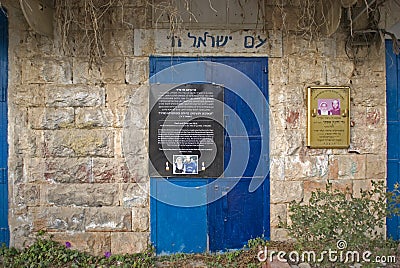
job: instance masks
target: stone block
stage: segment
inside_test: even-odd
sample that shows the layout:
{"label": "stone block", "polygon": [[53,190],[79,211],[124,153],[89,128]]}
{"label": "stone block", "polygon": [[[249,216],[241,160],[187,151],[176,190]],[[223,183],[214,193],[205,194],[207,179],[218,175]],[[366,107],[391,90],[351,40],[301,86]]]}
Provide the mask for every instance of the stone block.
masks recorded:
{"label": "stone block", "polygon": [[381,129],[385,127],[385,122],[386,122],[385,118],[385,114],[386,110],[385,107],[367,107],[366,110],[366,124],[369,129]]}
{"label": "stone block", "polygon": [[364,90],[363,99],[363,104],[368,107],[376,107],[378,106],[383,107],[386,105],[386,101],[384,97],[383,96],[382,92],[385,92],[386,89],[384,85],[385,85],[385,77],[384,73],[378,73],[380,78],[376,80],[376,85],[370,84],[370,79],[375,76],[368,76],[368,82],[365,85],[364,89],[369,87],[369,90]]}
{"label": "stone block", "polygon": [[[288,64],[289,64],[288,60],[285,56],[281,58],[273,58],[269,59],[268,63],[269,71],[269,81],[272,85],[276,85],[278,89],[282,87],[280,86],[288,84],[288,72],[289,68]],[[284,95],[282,94],[274,94],[274,96]]]}
{"label": "stone block", "polygon": [[47,204],[58,206],[77,206],[92,207],[115,206],[119,206],[119,186],[115,184],[57,184],[55,185],[50,185],[45,188],[46,189],[44,198]]}
{"label": "stone block", "polygon": [[285,91],[282,93],[285,94],[285,98],[286,100],[284,104],[288,110],[298,110],[304,113],[304,115],[306,111],[304,108],[306,104],[306,88],[304,84],[300,84],[296,83],[297,84],[290,84],[286,86],[285,87]]}
{"label": "stone block", "polygon": [[103,208],[91,208],[86,210],[85,219],[85,231],[99,231],[104,232],[108,231],[112,232],[119,231],[132,231],[132,214],[130,209],[123,208],[119,207],[105,207]]}
{"label": "stone block", "polygon": [[111,233],[111,252],[114,254],[131,254],[143,252],[146,250],[149,244],[149,232],[117,232],[115,233]]}
{"label": "stone block", "polygon": [[[123,127],[126,113],[130,102],[130,97],[132,96],[136,89],[131,85],[108,84],[104,87],[106,87],[106,94],[107,98],[106,101],[106,105],[112,112],[114,116],[114,126],[119,128]],[[145,105],[145,103],[143,99],[143,107],[147,106],[147,102]],[[148,98],[147,101],[148,103]]]}
{"label": "stone block", "polygon": [[361,179],[365,178],[366,172],[366,155],[333,155],[329,156],[330,168],[329,179]]}
{"label": "stone block", "polygon": [[[285,155],[291,156],[294,155],[299,154],[300,150],[304,147],[305,141],[305,135],[303,130],[292,130],[286,129],[283,142],[284,141],[286,144],[286,148]],[[287,120],[287,119],[288,118],[284,119]]]}
{"label": "stone block", "polygon": [[362,127],[358,128],[354,127],[355,128],[351,128],[351,147],[355,150],[362,154],[382,154],[386,153],[386,129],[370,129],[367,127]]}
{"label": "stone block", "polygon": [[363,92],[365,89],[364,87],[359,85],[360,82],[355,79],[354,77],[350,80],[350,84],[352,84],[351,90],[350,91],[351,105],[353,105],[357,107],[365,107],[363,101]]}
{"label": "stone block", "polygon": [[[318,45],[322,45],[315,40],[309,40],[309,38],[305,37],[297,37],[297,36],[293,38],[289,38],[285,40],[286,47],[285,48],[285,54],[290,56],[290,58],[300,58],[308,55],[310,57],[315,54],[318,53]],[[312,67],[311,65],[307,70],[311,71]],[[306,81],[304,80],[298,80],[301,81]],[[303,63],[306,64],[308,63]]]}
{"label": "stone block", "polygon": [[326,178],[328,174],[329,168],[329,159],[327,155],[309,156],[304,155],[300,154],[301,155],[289,156],[285,158],[285,176],[286,180],[297,180],[307,178],[319,179]]}
{"label": "stone block", "polygon": [[298,201],[302,200],[303,196],[303,182],[299,181],[271,181],[271,203],[287,203],[293,201]]}
{"label": "stone block", "polygon": [[96,66],[90,66],[89,59],[84,57],[74,57],[73,60],[73,84],[100,84],[102,81],[101,75],[100,68]]}
{"label": "stone block", "polygon": [[356,181],[354,180],[348,179],[344,180],[340,179],[341,180],[330,180],[331,185],[332,183],[332,188],[333,190],[337,190],[343,193],[347,193],[351,194],[353,190],[353,181]]}
{"label": "stone block", "polygon": [[45,139],[43,130],[28,130],[23,128],[19,128],[20,132],[14,136],[14,144],[15,152],[19,154],[23,154],[28,157],[43,157],[45,150]]}
{"label": "stone block", "polygon": [[125,82],[125,61],[123,57],[112,57],[110,58],[105,58],[105,61],[101,67],[101,73],[102,81],[105,83],[124,84]]}
{"label": "stone block", "polygon": [[147,156],[142,155],[133,157],[137,159],[131,161],[135,163],[131,169],[129,169],[125,159],[121,158],[108,159],[102,158],[93,158],[92,162],[93,166],[93,172],[92,176],[93,182],[98,183],[108,183],[113,182],[122,183],[131,182],[129,183],[138,182],[144,182],[148,180],[148,160]]}
{"label": "stone block", "polygon": [[79,128],[86,128],[107,127],[111,127],[113,124],[113,114],[111,110],[104,108],[77,108],[75,112],[76,114],[76,127]]}
{"label": "stone block", "polygon": [[331,37],[333,37],[333,41],[334,43],[331,48],[332,50],[335,49],[335,53],[336,57],[337,58],[341,60],[343,59],[347,61],[349,61],[348,57],[346,53],[346,43],[347,33],[338,31]]}
{"label": "stone block", "polygon": [[21,206],[35,206],[39,205],[40,201],[40,186],[38,185],[27,183],[19,183],[13,185],[13,201],[16,205]]}
{"label": "stone block", "polygon": [[105,104],[105,89],[101,87],[97,86],[81,86],[73,85],[65,86],[47,85],[45,91],[46,101],[46,105],[52,107],[84,107],[101,106]]}
{"label": "stone block", "polygon": [[131,58],[127,58],[126,61],[126,82],[129,84],[139,84],[139,85],[143,84],[148,80],[149,76],[148,70],[149,68],[149,62],[147,57],[135,57]]}
{"label": "stone block", "polygon": [[24,84],[39,83],[47,83],[68,84],[72,84],[72,72],[71,68],[72,64],[70,60],[61,58],[32,58],[28,59],[24,59],[22,65],[22,81]]}
{"label": "stone block", "polygon": [[[342,58],[341,57],[339,61],[335,56],[334,58],[330,58],[326,60],[326,63],[324,63],[324,66],[326,74],[326,79],[329,85],[347,85],[349,82],[352,73],[354,68],[353,63],[353,62],[346,57]],[[325,51],[332,51],[332,47],[328,47]]]}
{"label": "stone block", "polygon": [[114,116],[114,121],[113,119],[114,124],[113,126],[117,128],[121,128],[124,127],[126,112],[127,114],[127,109],[128,108],[124,107],[117,106],[112,109],[112,112]]}
{"label": "stone block", "polygon": [[107,55],[112,57],[119,56],[133,56],[134,50],[133,43],[134,45],[134,37],[133,30],[129,29],[130,30],[120,29],[113,29],[111,30],[106,30],[103,36],[104,38],[105,50]]}
{"label": "stone block", "polygon": [[[139,2],[131,3],[127,5],[122,9],[119,7],[111,8],[109,14],[110,19],[104,22],[104,27],[107,29],[126,29],[127,27],[135,29],[140,28],[146,28],[150,27],[151,23],[150,19],[152,13],[150,9],[150,5],[146,4],[139,4],[144,1],[140,0]],[[122,5],[122,1],[118,4]],[[134,16],[131,15],[134,14]]]}
{"label": "stone block", "polygon": [[115,129],[114,133],[114,156],[117,158],[122,158],[126,157],[124,155],[122,143],[122,132],[124,132],[120,129]]}
{"label": "stone block", "polygon": [[75,117],[74,110],[72,107],[66,108],[51,108],[35,107],[28,110],[28,121],[32,129],[46,129],[50,130],[54,129],[67,128],[74,126]]}
{"label": "stone block", "polygon": [[286,95],[281,91],[285,91],[287,86],[283,85],[273,84],[271,85],[270,85],[268,89],[269,91],[268,108],[279,106],[285,107],[286,97]]}
{"label": "stone block", "polygon": [[[325,79],[326,77],[324,73],[325,67],[325,61],[322,57],[318,57],[318,55],[313,53],[307,53],[306,55],[299,57],[293,57],[289,58],[289,83],[296,83],[299,81],[308,81],[308,84],[315,84],[317,85],[325,83]],[[314,47],[310,47],[313,51]],[[298,44],[295,46],[300,47]],[[303,70],[300,73],[299,70]]]}
{"label": "stone block", "polygon": [[45,102],[45,91],[42,85],[35,84],[31,84],[27,85],[20,85],[16,86],[12,85],[9,86],[9,94],[10,102],[21,107],[33,107],[44,106]]}
{"label": "stone block", "polygon": [[316,156],[311,156],[311,169],[306,173],[307,177],[316,178],[325,178],[328,176],[329,170],[329,160],[328,155],[318,155]]}
{"label": "stone block", "polygon": [[289,239],[289,234],[287,230],[283,228],[271,228],[271,232],[270,237],[271,241],[288,241]]}
{"label": "stone block", "polygon": [[386,155],[379,154],[381,155],[370,154],[367,154],[366,157],[366,178],[371,179],[385,179],[386,177],[386,160],[387,162]]}
{"label": "stone block", "polygon": [[17,213],[17,214],[12,213],[15,211],[10,210],[9,224],[10,232],[10,246],[12,246],[21,249],[33,244],[36,241],[35,236],[32,232],[33,232],[32,223],[33,219],[31,215],[26,212],[26,210],[24,214]]}
{"label": "stone block", "polygon": [[88,183],[92,178],[92,160],[88,158],[26,158],[24,161],[24,166],[25,176],[28,182],[43,183],[43,182],[54,183]]}
{"label": "stone block", "polygon": [[132,208],[132,231],[137,232],[148,232],[150,229],[150,213],[148,208],[143,208],[135,207],[137,208]]}
{"label": "stone block", "polygon": [[350,110],[351,114],[350,117],[353,124],[353,126],[360,127],[364,127],[366,124],[366,109],[364,106],[358,105],[353,105],[355,106],[351,106]]}
{"label": "stone block", "polygon": [[48,232],[61,232],[63,231],[76,232],[85,231],[85,221],[87,212],[85,209],[77,207],[40,207],[33,210],[34,217],[33,224],[33,228],[35,232],[42,230]]}
{"label": "stone block", "polygon": [[278,105],[269,107],[271,115],[270,120],[270,129],[272,132],[276,132],[280,131],[278,135],[282,135],[282,130],[283,132],[286,126],[286,120],[285,122],[286,116],[286,109],[285,105],[281,104]]}
{"label": "stone block", "polygon": [[66,241],[71,243],[71,249],[89,253],[98,256],[103,256],[107,252],[111,252],[111,237],[109,232],[76,232],[72,233],[68,232],[58,232],[56,233],[52,233],[54,240],[64,245]]}
{"label": "stone block", "polygon": [[286,127],[288,129],[298,129],[302,121],[303,122],[304,122],[303,109],[302,110],[298,109],[292,109],[288,108],[287,110],[286,108],[286,117],[285,115]]}
{"label": "stone block", "polygon": [[274,157],[270,157],[270,179],[276,181],[285,179],[285,170],[284,168],[285,166],[283,157],[278,157],[272,156]]}
{"label": "stone block", "polygon": [[15,47],[16,53],[25,55],[25,57],[34,57],[38,55],[49,57],[56,55],[61,55],[60,46],[57,46],[55,40],[51,37],[43,35],[37,33],[29,27],[29,29],[20,31],[19,38],[20,36],[19,45]]}
{"label": "stone block", "polygon": [[121,170],[124,165],[124,159],[112,158],[113,159],[99,158],[92,158],[92,181],[96,183],[106,183],[117,182],[121,183],[124,182],[128,182],[128,179],[123,176]]}
{"label": "stone block", "polygon": [[304,183],[304,196],[303,201],[306,203],[308,203],[311,197],[312,193],[317,191],[318,190],[325,191],[328,184],[328,181],[322,180],[315,181],[305,180]]}
{"label": "stone block", "polygon": [[287,205],[285,204],[271,204],[270,207],[270,218],[271,216],[270,222],[270,226],[274,227],[278,227],[282,222],[283,224],[287,223]]}
{"label": "stone block", "polygon": [[46,147],[46,156],[59,157],[84,157],[88,156],[109,157],[113,157],[114,153],[114,133],[109,130],[56,130],[54,131],[48,131],[45,133]]}
{"label": "stone block", "polygon": [[125,162],[120,167],[120,169],[121,175],[124,181],[129,182],[135,182],[140,183],[148,181],[148,172],[149,166],[148,168],[149,163],[148,158],[145,154],[141,153],[137,155],[128,155]]}
{"label": "stone block", "polygon": [[110,108],[121,107],[128,107],[130,102],[130,98],[134,93],[137,89],[138,88],[132,85],[112,84],[106,84],[105,86],[107,99],[106,106]]}
{"label": "stone block", "polygon": [[352,188],[353,195],[354,197],[359,198],[361,197],[361,191],[368,191],[372,189],[373,188],[372,184],[373,180],[375,182],[383,182],[385,186],[386,184],[386,179],[368,179],[364,180],[353,180],[353,190]]}
{"label": "stone block", "polygon": [[137,130],[138,131],[143,130],[148,128],[148,116],[149,114],[147,109],[143,107],[131,105],[127,110],[123,126],[125,128],[124,131],[133,131]]}
{"label": "stone block", "polygon": [[121,149],[125,158],[127,167],[125,169],[124,167],[125,177],[129,177],[135,181],[140,181],[146,179],[147,175],[148,165],[148,137],[148,131],[144,129],[138,129],[133,126],[123,128],[123,130],[121,139],[122,143],[122,147]]}
{"label": "stone block", "polygon": [[262,268],[292,268],[290,264],[286,261],[288,260],[283,261],[282,258],[278,258],[277,256],[273,256],[272,259],[272,261],[268,258],[265,266],[262,266]]}
{"label": "stone block", "polygon": [[63,231],[72,232],[87,231],[85,232],[96,231],[102,232],[113,231],[131,231],[132,225],[131,210],[118,207],[87,208],[77,207],[42,207],[34,209],[34,222],[33,220],[34,231],[43,230],[49,232],[59,232]]}
{"label": "stone block", "polygon": [[298,155],[294,155],[296,156],[291,156],[285,157],[285,178],[291,180],[298,180],[302,179],[306,177],[306,171],[309,171],[311,168],[311,163],[309,158],[301,157]]}
{"label": "stone block", "polygon": [[[24,173],[24,163],[23,158],[19,155],[10,155],[8,159],[8,169],[9,183],[15,183],[13,184],[19,183],[23,183],[27,182],[27,178]],[[11,193],[8,194],[11,195]]]}
{"label": "stone block", "polygon": [[123,207],[148,207],[149,197],[149,187],[148,183],[131,183],[127,184],[122,184],[122,203]]}

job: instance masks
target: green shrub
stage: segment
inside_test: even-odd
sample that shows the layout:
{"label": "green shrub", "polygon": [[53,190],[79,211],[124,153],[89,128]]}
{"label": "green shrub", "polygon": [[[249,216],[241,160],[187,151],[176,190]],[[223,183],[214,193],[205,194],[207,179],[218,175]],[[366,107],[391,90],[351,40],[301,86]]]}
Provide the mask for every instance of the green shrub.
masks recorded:
{"label": "green shrub", "polygon": [[40,267],[49,267],[53,268],[68,267],[113,267],[146,268],[151,267],[154,263],[155,257],[152,248],[149,248],[146,252],[142,253],[126,255],[112,255],[108,252],[105,252],[104,256],[93,256],[86,253],[71,249],[71,243],[67,242],[63,245],[50,239],[43,239],[40,233],[34,244],[22,250],[18,250],[14,248],[8,248],[3,244],[0,250],[0,267],[10,267],[14,268],[29,267],[35,268]]}
{"label": "green shrub", "polygon": [[[383,182],[372,182],[372,186],[371,190],[361,192],[359,197],[355,197],[349,190],[343,192],[333,189],[331,185],[327,185],[325,191],[319,190],[312,193],[309,203],[295,202],[291,202],[289,208],[289,216],[291,220],[291,224],[285,226],[288,230],[291,237],[295,239],[295,246],[297,250],[303,251],[313,250],[317,252],[321,252],[325,250],[348,251],[357,251],[361,253],[367,251],[371,251],[374,255],[381,254],[395,253],[393,241],[386,240],[384,229],[385,225],[385,219],[388,214],[398,213],[395,209],[398,196],[394,193],[386,193],[386,188]],[[334,267],[341,266],[335,263]]]}

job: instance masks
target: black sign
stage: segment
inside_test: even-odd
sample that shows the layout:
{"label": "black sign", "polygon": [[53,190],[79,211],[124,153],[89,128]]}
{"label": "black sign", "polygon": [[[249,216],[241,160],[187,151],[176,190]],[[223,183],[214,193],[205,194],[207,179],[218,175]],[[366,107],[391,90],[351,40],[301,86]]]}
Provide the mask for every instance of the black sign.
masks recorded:
{"label": "black sign", "polygon": [[166,177],[175,176],[198,177],[219,177],[223,172],[223,132],[223,86],[208,84],[185,84],[177,86],[152,84],[150,91],[149,145],[150,165],[150,176],[157,176]]}

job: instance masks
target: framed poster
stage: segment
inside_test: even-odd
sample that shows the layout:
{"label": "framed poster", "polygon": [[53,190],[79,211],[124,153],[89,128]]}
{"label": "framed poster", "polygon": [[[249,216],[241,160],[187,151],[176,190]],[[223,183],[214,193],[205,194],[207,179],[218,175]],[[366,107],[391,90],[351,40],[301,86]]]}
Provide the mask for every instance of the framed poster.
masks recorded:
{"label": "framed poster", "polygon": [[307,88],[307,145],[311,148],[348,148],[350,144],[350,87],[344,87],[316,86]]}
{"label": "framed poster", "polygon": [[223,86],[212,84],[184,84],[180,85],[152,84],[150,90],[149,146],[150,165],[149,170],[151,177],[218,177],[222,175],[224,167],[223,162],[224,131],[223,124],[224,117],[223,112]]}

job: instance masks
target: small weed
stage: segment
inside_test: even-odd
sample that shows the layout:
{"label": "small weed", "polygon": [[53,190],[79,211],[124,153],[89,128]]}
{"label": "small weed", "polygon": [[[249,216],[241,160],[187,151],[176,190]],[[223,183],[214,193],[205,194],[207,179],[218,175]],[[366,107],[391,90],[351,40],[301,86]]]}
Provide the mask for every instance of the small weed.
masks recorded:
{"label": "small weed", "polygon": [[269,242],[263,238],[262,237],[258,237],[253,239],[248,240],[247,247],[250,248],[258,248],[260,246],[265,247],[263,246],[268,246],[269,244]]}

